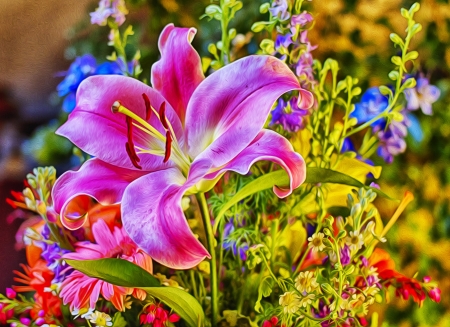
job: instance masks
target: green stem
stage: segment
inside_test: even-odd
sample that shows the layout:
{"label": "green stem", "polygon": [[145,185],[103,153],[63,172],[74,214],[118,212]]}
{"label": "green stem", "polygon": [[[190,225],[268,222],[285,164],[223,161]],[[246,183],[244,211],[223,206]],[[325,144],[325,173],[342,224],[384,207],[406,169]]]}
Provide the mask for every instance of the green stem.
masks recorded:
{"label": "green stem", "polygon": [[215,240],[212,226],[208,207],[204,193],[197,194],[197,198],[200,204],[203,220],[208,247],[211,256],[210,265],[210,277],[211,299],[212,316],[211,321],[211,326],[216,326],[218,321],[219,308],[218,305],[218,284],[216,260],[215,246],[214,244]]}
{"label": "green stem", "polygon": [[198,299],[199,299],[198,294],[197,285],[196,285],[194,269],[193,271],[192,269],[188,272],[190,272],[191,285],[193,289],[194,297]]}

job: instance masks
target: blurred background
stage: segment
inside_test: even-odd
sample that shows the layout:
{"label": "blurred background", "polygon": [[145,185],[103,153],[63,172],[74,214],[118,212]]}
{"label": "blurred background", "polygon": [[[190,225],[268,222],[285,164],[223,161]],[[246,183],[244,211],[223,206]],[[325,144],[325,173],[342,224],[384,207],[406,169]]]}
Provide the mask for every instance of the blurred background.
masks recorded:
{"label": "blurred background", "polygon": [[[113,50],[107,44],[109,28],[90,24],[89,12],[93,12],[99,3],[94,0],[43,0],[39,1],[19,0],[0,0],[0,262],[2,266],[0,277],[0,291],[13,284],[12,270],[18,268],[20,262],[24,262],[24,252],[14,248],[14,236],[22,221],[10,215],[12,209],[5,201],[11,190],[22,191],[25,174],[38,165],[55,165],[60,173],[77,163],[69,142],[54,135],[54,130],[67,118],[67,112],[62,109],[66,104],[56,89],[75,58],[88,54],[94,55],[99,66]],[[415,67],[441,89],[441,98],[433,106],[434,115],[417,114],[421,127],[417,138],[408,137],[408,150],[383,169],[381,186],[390,194],[400,194],[409,189],[415,196],[415,200],[388,236],[389,241],[385,246],[397,263],[397,268],[410,277],[419,272],[421,276],[428,275],[437,280],[442,291],[442,300],[440,305],[427,300],[420,311],[415,303],[392,297],[392,304],[376,307],[383,327],[432,326],[450,326],[450,197],[450,117],[449,102],[450,74],[450,3],[444,0],[423,0],[416,19],[424,28],[413,41],[412,47],[420,53]],[[348,75],[358,77],[363,88],[389,83],[387,73],[393,68],[389,58],[397,52],[388,36],[393,31],[403,36],[405,21],[400,15],[400,7],[410,7],[413,1],[391,0],[339,0],[327,1],[315,0],[304,4],[313,14],[316,22],[309,35],[312,43],[319,46],[312,54],[321,61],[331,57],[340,61],[341,77]],[[151,65],[158,58],[157,39],[162,27],[171,22],[181,26],[196,26],[200,30],[193,43],[202,56],[208,56],[207,45],[220,39],[220,29],[217,21],[199,20],[210,0],[134,0],[127,2],[129,13],[126,24],[133,24],[135,31],[127,50],[131,55],[139,47],[141,53],[142,79],[148,79]],[[253,54],[258,50],[260,37],[247,33],[252,23],[265,18],[258,13],[262,0],[243,0],[244,6],[231,25],[242,33],[240,52]],[[388,217],[394,208],[387,201],[381,216]]]}

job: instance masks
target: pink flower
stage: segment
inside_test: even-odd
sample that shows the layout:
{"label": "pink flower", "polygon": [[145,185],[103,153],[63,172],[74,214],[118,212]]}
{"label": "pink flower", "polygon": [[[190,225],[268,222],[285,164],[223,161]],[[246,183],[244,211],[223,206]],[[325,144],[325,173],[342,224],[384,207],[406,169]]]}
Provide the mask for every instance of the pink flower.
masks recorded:
{"label": "pink flower", "polygon": [[286,197],[305,180],[305,162],[285,138],[272,131],[263,128],[273,104],[283,93],[293,90],[299,91],[299,108],[308,109],[313,103],[312,93],[301,89],[295,76],[283,62],[271,56],[250,56],[227,65],[205,79],[202,72],[200,58],[190,43],[197,30],[167,25],[158,40],[162,58],[152,66],[152,88],[132,78],[115,75],[93,76],[81,82],[77,94],[77,105],[66,123],[58,130],[58,134],[66,137],[84,151],[96,158],[88,160],[77,172],[70,171],[61,176],[53,188],[53,197],[56,211],[61,213],[62,221],[67,228],[77,229],[86,221],[85,212],[69,212],[66,206],[79,195],[89,195],[102,204],[121,203],[123,224],[130,237],[155,260],[169,267],[183,269],[194,266],[210,255],[189,228],[181,207],[182,195],[208,191],[225,172],[230,170],[243,174],[247,173],[253,163],[259,160],[271,160],[285,169],[290,178],[290,186],[285,189],[274,187],[274,192],[280,197]]}
{"label": "pink flower", "polygon": [[[62,257],[66,259],[85,260],[108,258],[119,258],[127,260],[136,264],[148,271],[152,273],[152,259],[140,249],[131,240],[122,228],[114,227],[112,232],[104,220],[98,220],[92,227],[92,232],[96,242],[97,243],[83,242],[76,243],[76,252],[68,253]],[[95,278],[89,277],[78,271],[74,271],[62,282],[60,296],[65,304],[69,303],[71,310],[83,308],[94,308],[100,294],[107,300],[112,302],[115,307],[120,311],[124,311],[124,302],[126,295],[131,294],[140,300],[144,300],[146,296],[145,291],[116,286]]]}

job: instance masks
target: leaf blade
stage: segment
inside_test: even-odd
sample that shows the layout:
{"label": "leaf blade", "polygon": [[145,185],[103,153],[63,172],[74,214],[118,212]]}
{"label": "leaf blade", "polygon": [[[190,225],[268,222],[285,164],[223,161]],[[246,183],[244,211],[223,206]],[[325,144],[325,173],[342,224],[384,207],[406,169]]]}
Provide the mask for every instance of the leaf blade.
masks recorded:
{"label": "leaf blade", "polygon": [[144,287],[143,290],[147,292],[151,296],[157,298],[162,302],[173,309],[190,327],[204,326],[205,316],[202,308],[198,301],[190,294],[180,289],[173,287]]}
{"label": "leaf blade", "polygon": [[149,287],[155,287],[160,286],[160,281],[144,269],[127,260],[112,258],[103,258],[105,259],[87,260],[75,260],[65,259],[66,263],[73,267],[75,269],[85,274],[90,277],[99,279],[118,286],[134,288]]}

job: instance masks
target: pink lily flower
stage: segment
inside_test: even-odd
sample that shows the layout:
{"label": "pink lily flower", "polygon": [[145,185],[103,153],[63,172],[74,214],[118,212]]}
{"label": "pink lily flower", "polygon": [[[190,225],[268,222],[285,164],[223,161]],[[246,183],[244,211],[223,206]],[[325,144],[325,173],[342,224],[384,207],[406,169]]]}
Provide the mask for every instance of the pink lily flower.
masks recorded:
{"label": "pink lily flower", "polygon": [[69,229],[80,228],[86,219],[85,212],[70,212],[68,204],[77,196],[89,196],[104,204],[121,203],[123,226],[131,238],[135,242],[155,260],[171,268],[186,269],[199,264],[209,253],[190,230],[181,207],[181,200],[184,195],[208,191],[226,171],[231,170],[244,175],[257,160],[271,160],[285,169],[291,179],[289,189],[273,188],[278,197],[286,197],[305,180],[305,162],[285,138],[274,132],[263,128],[273,104],[283,94],[292,90],[299,90],[299,108],[306,109],[312,106],[313,94],[301,88],[295,76],[283,62],[271,56],[251,56],[235,61],[205,78],[202,72],[200,57],[190,44],[196,32],[194,28],[178,28],[168,24],[158,40],[162,58],[152,68],[151,78],[153,89],[135,79],[117,75],[93,76],[82,82],[77,93],[77,105],[67,121],[56,133],[71,140],[78,147],[96,158],[88,160],[78,171],[65,172],[56,182],[53,192],[55,210],[61,214],[62,223]]}

